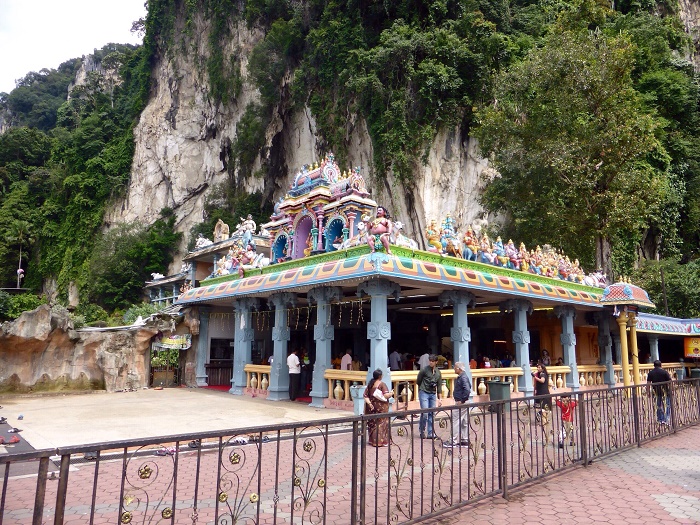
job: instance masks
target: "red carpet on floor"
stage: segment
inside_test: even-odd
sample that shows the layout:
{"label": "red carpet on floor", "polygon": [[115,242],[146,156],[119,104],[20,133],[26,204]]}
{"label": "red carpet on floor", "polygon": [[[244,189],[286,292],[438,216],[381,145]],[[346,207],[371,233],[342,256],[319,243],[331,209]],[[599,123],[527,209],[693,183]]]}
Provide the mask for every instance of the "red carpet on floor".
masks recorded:
{"label": "red carpet on floor", "polygon": [[229,385],[211,385],[203,388],[222,391],[226,391],[230,390],[231,386]]}
{"label": "red carpet on floor", "polygon": [[297,397],[295,401],[297,402],[306,403],[311,403],[312,400],[311,397]]}

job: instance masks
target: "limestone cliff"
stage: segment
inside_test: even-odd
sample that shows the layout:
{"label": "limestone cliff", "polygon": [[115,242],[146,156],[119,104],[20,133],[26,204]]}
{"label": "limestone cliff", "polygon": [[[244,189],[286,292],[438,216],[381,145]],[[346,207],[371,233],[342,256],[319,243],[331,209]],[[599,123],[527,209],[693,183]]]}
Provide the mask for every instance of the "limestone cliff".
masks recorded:
{"label": "limestone cliff", "polygon": [[[236,100],[227,105],[215,105],[209,97],[206,76],[198,65],[206,62],[208,25],[200,19],[198,30],[193,32],[195,53],[169,55],[160,58],[152,73],[152,95],[135,130],[136,147],[129,190],[125,198],[107,211],[107,223],[138,220],[151,224],[165,205],[176,211],[177,230],[185,233],[181,253],[189,240],[187,236],[191,227],[201,221],[205,197],[217,183],[227,180],[230,176],[226,160],[246,106],[260,97],[247,75],[248,58],[254,46],[264,36],[260,30],[247,28],[244,23],[233,30],[224,53],[236,57],[241,66],[243,84]],[[406,224],[405,233],[421,242],[426,220],[443,217],[449,211],[461,227],[482,213],[478,201],[483,173],[488,163],[477,156],[475,143],[458,128],[447,130],[435,137],[426,165],[415,166],[413,189],[405,190],[391,176],[378,187],[372,172],[372,146],[365,122],[361,115],[352,115],[347,124],[349,165],[361,167],[374,198],[388,207],[395,218]],[[275,200],[285,193],[296,170],[303,164],[319,160],[326,151],[316,132],[316,124],[309,108],[292,110],[282,102],[275,110],[266,132],[266,143],[259,153],[253,171],[261,169],[267,176],[241,179],[238,173],[232,173],[236,183],[247,191],[261,191],[270,199]],[[180,267],[180,260],[176,259],[171,270]]]}
{"label": "limestone cliff", "polygon": [[49,306],[43,305],[35,310],[23,313],[16,321],[3,323],[0,335],[0,391],[13,391],[17,392],[38,391],[105,389],[110,391],[148,387],[148,370],[150,341],[160,328],[155,324],[134,329],[109,331],[75,331],[66,309],[52,310]]}

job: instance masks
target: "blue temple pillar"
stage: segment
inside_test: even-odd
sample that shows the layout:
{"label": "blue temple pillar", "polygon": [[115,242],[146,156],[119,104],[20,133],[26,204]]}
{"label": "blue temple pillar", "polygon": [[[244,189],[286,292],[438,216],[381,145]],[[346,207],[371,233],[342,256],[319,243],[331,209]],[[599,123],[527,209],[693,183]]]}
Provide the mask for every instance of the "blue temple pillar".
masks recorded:
{"label": "blue temple pillar", "polygon": [[287,351],[290,338],[290,330],[288,324],[287,308],[294,305],[296,301],[296,295],[288,292],[280,292],[274,294],[269,297],[269,304],[274,307],[275,312],[274,316],[275,322],[272,332],[273,346],[273,362],[271,367],[270,380],[267,399],[272,401],[289,400],[289,369],[287,363],[288,353]]}
{"label": "blue temple pillar", "polygon": [[580,389],[579,377],[576,360],[576,338],[573,321],[576,316],[576,311],[574,307],[567,305],[565,306],[559,306],[555,307],[554,312],[557,317],[561,319],[562,331],[560,339],[563,349],[564,365],[569,366],[571,371],[567,376],[565,387],[569,387],[572,391],[576,391]]}
{"label": "blue temple pillar", "polygon": [[650,353],[651,361],[653,362],[660,359],[659,356],[659,335],[648,334],[648,338],[650,349]]}
{"label": "blue temple pillar", "polygon": [[316,407],[323,407],[324,400],[329,397],[328,384],[324,377],[325,370],[331,367],[331,360],[332,342],[334,338],[334,327],[330,321],[330,303],[334,300],[341,300],[343,291],[338,287],[318,287],[310,290],[307,295],[309,300],[317,303],[317,322],[314,328],[314,337],[316,344],[316,356],[313,370],[312,387],[310,394],[312,401],[310,405]]}
{"label": "blue temple pillar", "polygon": [[196,354],[196,367],[195,371],[196,379],[196,383],[198,387],[204,387],[208,386],[208,377],[206,373],[206,366],[209,350],[209,330],[210,308],[199,307],[199,330]]}
{"label": "blue temple pillar", "polygon": [[245,365],[251,362],[252,344],[254,340],[254,329],[252,325],[252,309],[259,309],[259,300],[254,298],[241,298],[233,302],[235,312],[234,321],[234,341],[233,364],[233,371],[229,393],[236,395],[243,395],[246,384],[246,374],[244,369]]}
{"label": "blue temple pillar", "polygon": [[470,354],[471,331],[468,325],[467,311],[468,307],[474,303],[475,297],[472,293],[463,291],[446,291],[440,294],[439,299],[443,306],[453,304],[453,326],[451,330],[451,339],[453,343],[453,357],[454,363],[458,362],[462,362],[467,366],[466,373],[469,379],[470,385],[472,380],[471,369],[469,366]]}
{"label": "blue temple pillar", "polygon": [[594,317],[598,326],[598,343],[600,354],[600,362],[605,366],[606,370],[604,374],[604,382],[611,387],[615,386],[612,350],[612,339],[610,329],[610,316],[608,312],[595,312]]}
{"label": "blue temple pillar", "polygon": [[371,296],[371,321],[367,323],[367,337],[370,341],[370,365],[368,369],[367,381],[372,378],[372,374],[375,369],[381,369],[383,373],[383,382],[391,388],[391,378],[388,363],[388,341],[391,337],[391,326],[387,319],[387,297],[392,294],[398,302],[400,295],[400,285],[385,279],[376,279],[361,283],[358,287],[357,296],[367,295]]}
{"label": "blue temple pillar", "polygon": [[621,343],[619,334],[614,334],[613,332],[612,336],[615,355],[615,362],[616,364],[621,365]]}
{"label": "blue temple pillar", "polygon": [[514,316],[514,330],[512,334],[512,341],[515,346],[515,355],[516,365],[521,367],[523,371],[522,381],[519,381],[518,390],[528,396],[533,394],[534,389],[531,377],[531,368],[529,362],[529,348],[530,336],[527,324],[527,315],[532,313],[533,309],[532,302],[525,300],[518,299],[516,300],[508,300],[501,304],[500,308],[503,313],[508,313],[512,312]]}

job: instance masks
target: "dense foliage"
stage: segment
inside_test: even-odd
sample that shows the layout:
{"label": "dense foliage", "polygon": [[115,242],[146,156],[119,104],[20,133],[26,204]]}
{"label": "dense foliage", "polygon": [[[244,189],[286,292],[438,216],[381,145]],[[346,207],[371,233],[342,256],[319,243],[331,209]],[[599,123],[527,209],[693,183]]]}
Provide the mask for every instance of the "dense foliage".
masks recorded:
{"label": "dense foliage", "polygon": [[[166,217],[151,225],[139,225],[131,233],[129,250],[104,252],[116,234],[102,235],[104,212],[109,201],[123,194],[128,184],[134,145],[132,130],[147,99],[150,68],[149,48],[110,44],[90,58],[99,66],[89,73],[85,83],[73,88],[68,99],[68,87],[81,61],[71,61],[61,65],[57,71],[45,70],[27,75],[9,95],[2,94],[3,116],[17,125],[0,135],[0,277],[3,286],[16,286],[18,266],[26,271],[25,287],[39,292],[43,279],[52,278],[57,281],[60,297],[65,300],[69,283],[77,284],[84,301],[90,299],[94,304],[81,314],[87,323],[104,317],[106,312],[95,309],[103,307],[109,310],[139,301],[144,280],[154,271],[163,272],[171,261],[177,238],[173,233],[173,218]],[[37,120],[37,108],[51,108],[51,116],[41,120],[52,124],[40,125]],[[126,268],[123,275],[119,270],[120,264]],[[32,105],[18,103],[31,100]]]}
{"label": "dense foliage", "polygon": [[[151,68],[159,61],[188,53],[197,70],[177,73],[197,75],[213,104],[238,104],[244,80],[255,83],[261,98],[247,107],[223,159],[231,180],[213,191],[207,202],[204,222],[191,232],[208,234],[219,217],[233,227],[249,212],[258,222],[270,213],[268,195],[245,195],[240,181],[265,174],[252,170],[271,123],[286,119],[290,109],[303,106],[312,111],[322,143],[344,165],[357,114],[366,121],[372,142],[378,188],[391,172],[402,188],[413,192],[413,177],[438,131],[457,128],[463,137],[477,134],[502,175],[489,185],[483,204],[506,219],[507,234],[530,244],[552,242],[589,266],[613,262],[616,273],[629,273],[640,259],[667,258],[669,276],[693,274],[700,249],[700,139],[697,78],[688,59],[693,47],[679,19],[675,0],[607,4],[590,0],[401,0],[376,4],[351,0],[251,0],[243,3],[232,0],[149,0],[143,47],[109,45],[96,55],[98,66],[67,100],[67,89],[81,60],[68,61],[57,69],[28,74],[10,94],[0,94],[0,112],[13,127],[0,136],[0,278],[5,286],[15,286],[18,265],[27,271],[24,285],[38,291],[43,279],[55,278],[63,298],[71,281],[96,303],[80,314],[88,323],[136,301],[145,274],[166,269],[175,239],[167,210],[156,225],[128,225],[102,236],[105,207],[127,187],[133,150],[133,127],[149,96]],[[249,56],[245,80],[234,32],[246,27],[265,34]],[[206,24],[205,40],[199,41],[199,24]],[[640,269],[639,278],[652,279]]]}

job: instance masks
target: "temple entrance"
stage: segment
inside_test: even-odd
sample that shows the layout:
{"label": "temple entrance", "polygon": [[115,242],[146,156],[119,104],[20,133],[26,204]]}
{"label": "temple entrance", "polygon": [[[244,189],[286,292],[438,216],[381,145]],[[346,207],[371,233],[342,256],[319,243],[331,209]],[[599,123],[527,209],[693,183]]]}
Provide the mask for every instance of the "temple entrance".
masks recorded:
{"label": "temple entrance", "polygon": [[272,246],[272,263],[281,262],[288,257],[288,236],[285,234],[281,234],[275,241]]}
{"label": "temple entrance", "polygon": [[171,387],[180,386],[181,382],[180,365],[180,351],[177,349],[154,347],[151,349],[150,370],[150,387]]}

